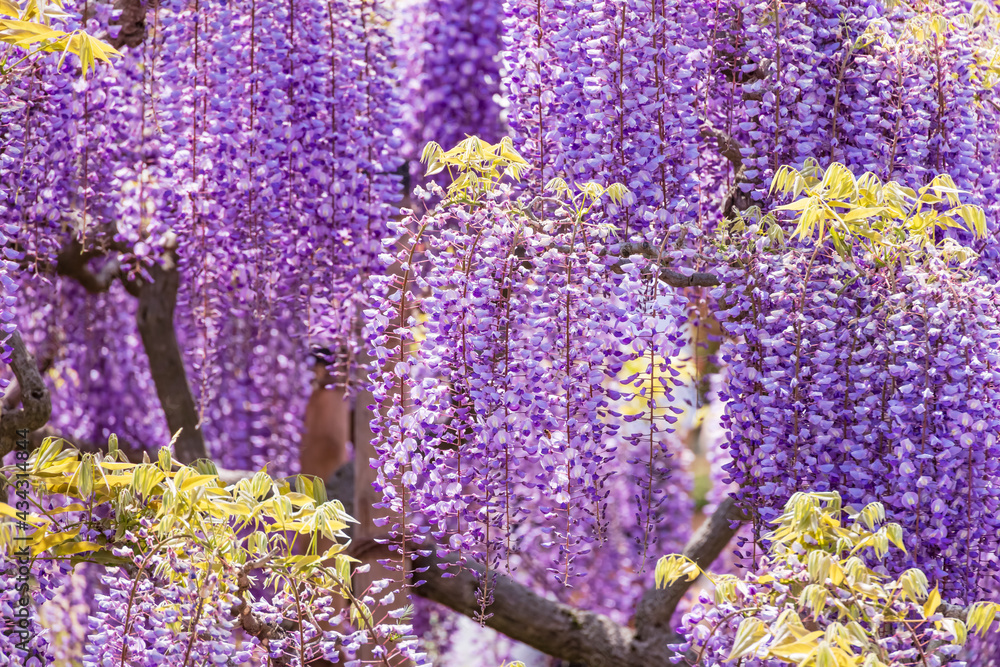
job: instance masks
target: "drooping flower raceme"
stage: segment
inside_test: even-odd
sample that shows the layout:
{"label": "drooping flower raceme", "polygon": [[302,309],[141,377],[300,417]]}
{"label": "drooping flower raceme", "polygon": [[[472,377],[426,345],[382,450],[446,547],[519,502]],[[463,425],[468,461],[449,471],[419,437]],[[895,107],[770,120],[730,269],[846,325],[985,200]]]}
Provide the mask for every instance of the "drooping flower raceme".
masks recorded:
{"label": "drooping flower raceme", "polygon": [[[885,508],[877,502],[845,513],[838,493],[796,493],[772,522],[775,528],[769,535],[772,545],[758,572],[748,574],[741,580],[729,574],[712,578],[716,595],[702,593],[694,609],[684,616],[681,631],[684,642],[675,648],[694,657],[688,664],[720,665],[736,661],[752,667],[776,667],[789,664],[845,664],[865,662],[876,667],[892,667],[919,663],[943,667],[963,667],[966,663],[957,657],[968,634],[981,636],[992,626],[1000,606],[989,602],[974,602],[963,620],[947,615],[938,588],[930,589],[926,575],[917,568],[907,570],[894,579],[879,571],[878,564],[892,547],[902,548],[903,534],[900,525],[885,522]],[[684,556],[663,557],[657,567],[657,585],[699,576],[699,567]],[[850,514],[850,525],[840,517]]]}
{"label": "drooping flower raceme", "polygon": [[[398,117],[390,46],[378,6],[362,1],[262,4],[252,0],[224,6],[178,0],[149,8],[145,43],[127,49],[114,68],[99,68],[81,80],[71,60],[46,57],[12,76],[22,107],[4,110],[3,224],[17,226],[24,288],[16,314],[30,348],[51,367],[54,419],[65,436],[100,443],[114,430],[139,448],[169,440],[134,319],[137,306],[133,296],[154,264],[178,273],[179,285],[174,323],[210,453],[231,467],[293,469],[296,462],[287,444],[297,440],[308,386],[308,350],[314,343],[333,350],[337,366],[354,367],[357,349],[357,298],[398,191]],[[96,35],[111,21],[110,7],[98,3],[87,27]],[[91,274],[99,278],[82,287],[102,293],[91,297],[53,272],[72,279]]]}
{"label": "drooping flower raceme", "polygon": [[[642,486],[638,507],[653,508],[638,524],[642,543],[650,530],[671,451],[670,397],[675,384],[668,362],[683,343],[684,302],[659,280],[659,264],[612,238],[582,214],[602,198],[619,199],[621,190],[589,187],[574,199],[561,189],[557,193],[575,213],[567,216],[507,199],[507,188],[491,186],[478,192],[476,172],[466,166],[442,206],[421,218],[406,218],[398,225],[399,247],[384,257],[388,275],[376,281],[374,305],[367,313],[379,369],[373,376],[380,411],[374,422],[382,465],[379,478],[386,505],[399,520],[396,535],[436,541],[438,551],[458,551],[496,569],[520,550],[518,526],[539,525],[541,532],[530,536],[558,554],[549,567],[558,580],[568,585],[579,575],[573,560],[608,529],[607,476],[641,469],[644,478],[658,480]],[[521,160],[508,147],[470,140],[447,154],[458,161],[467,149],[483,161]],[[623,387],[616,380],[628,362],[635,368]],[[635,408],[622,421],[619,400]],[[616,456],[612,437],[624,451]]]}
{"label": "drooping flower raceme", "polygon": [[406,141],[401,150],[408,161],[411,178],[419,177],[423,171],[417,159],[426,144],[433,141],[446,146],[455,145],[467,136],[475,135],[489,142],[498,142],[503,134],[499,101],[502,3],[489,0],[416,0],[397,9],[393,19],[399,55],[402,61],[400,76],[402,90],[400,110],[403,116]]}
{"label": "drooping flower raceme", "polygon": [[[889,562],[892,567],[920,566],[945,594],[966,598],[978,594],[988,575],[997,572],[998,444],[997,372],[1000,350],[1000,296],[988,278],[976,272],[976,259],[957,262],[966,253],[933,230],[946,219],[961,226],[960,212],[984,230],[981,210],[957,205],[942,214],[923,205],[894,209],[892,187],[836,170],[836,164],[785,209],[797,210],[794,227],[770,216],[748,227],[726,273],[727,288],[719,289],[723,326],[733,339],[725,346],[727,414],[732,478],[740,485],[737,494],[761,524],[774,517],[773,500],[806,489],[839,492],[849,504],[880,502],[907,533],[906,554]],[[914,195],[936,201],[937,187],[948,189],[940,178]],[[834,200],[851,213],[827,214],[812,205]],[[893,231],[890,210],[898,210],[911,235]],[[887,199],[885,209],[857,205],[876,192]],[[815,230],[827,225],[834,240],[815,237]],[[787,245],[779,240],[783,224],[792,236]]]}

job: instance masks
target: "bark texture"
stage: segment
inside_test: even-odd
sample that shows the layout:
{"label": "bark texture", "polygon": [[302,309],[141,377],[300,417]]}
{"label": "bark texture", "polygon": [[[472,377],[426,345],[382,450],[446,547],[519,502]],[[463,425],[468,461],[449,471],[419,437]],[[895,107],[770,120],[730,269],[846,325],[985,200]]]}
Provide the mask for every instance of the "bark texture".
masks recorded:
{"label": "bark texture", "polygon": [[143,281],[136,286],[138,301],[136,321],[149,362],[152,377],[171,435],[180,432],[175,444],[175,458],[185,464],[207,456],[200,419],[188,381],[174,326],[174,315],[179,284],[179,275],[173,257],[168,257],[168,266],[156,264],[150,270],[151,281]]}
{"label": "bark texture", "polygon": [[[590,667],[655,667],[672,665],[669,660],[675,654],[667,645],[675,640],[669,633],[639,643],[633,631],[600,614],[581,610],[542,597],[506,576],[491,574],[494,602],[485,610],[490,616],[486,621],[486,625],[504,634],[561,660]],[[454,576],[444,578],[442,567],[454,563],[453,559],[442,560],[433,555],[416,559],[415,567],[427,571],[420,575],[426,582],[414,589],[417,594],[440,603],[460,613],[472,617],[481,611],[477,593],[483,573],[479,566],[466,566]]]}
{"label": "bark texture", "polygon": [[43,427],[48,421],[51,414],[51,399],[35,359],[27,349],[18,333],[14,331],[9,340],[11,348],[11,368],[16,378],[21,407],[12,409],[3,408],[0,418],[0,459],[15,448],[19,439],[19,431],[22,435]]}
{"label": "bark texture", "polygon": [[[747,517],[737,508],[733,498],[727,498],[699,528],[686,545],[682,553],[704,569],[709,567],[733,538],[739,526]],[[666,632],[670,632],[670,623],[678,604],[694,582],[683,580],[663,588],[650,588],[644,594],[638,606],[635,618],[636,631],[638,639],[647,639]]]}
{"label": "bark texture", "polygon": [[121,10],[121,15],[117,23],[120,27],[117,37],[108,41],[117,49],[128,46],[134,47],[142,44],[146,37],[146,23],[147,3],[143,0],[117,0],[114,7]]}

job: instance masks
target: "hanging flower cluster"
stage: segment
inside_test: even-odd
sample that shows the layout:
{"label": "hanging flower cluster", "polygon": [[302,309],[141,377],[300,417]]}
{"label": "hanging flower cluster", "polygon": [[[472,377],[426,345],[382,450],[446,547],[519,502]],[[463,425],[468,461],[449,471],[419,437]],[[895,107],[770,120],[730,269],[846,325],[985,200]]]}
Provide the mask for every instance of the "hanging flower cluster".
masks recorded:
{"label": "hanging flower cluster", "polygon": [[[35,664],[41,666],[44,658],[57,648],[50,635],[39,621],[37,607],[55,598],[71,570],[68,564],[55,560],[33,561],[27,567],[30,578],[30,591],[21,591],[24,580],[18,573],[21,564],[5,550],[0,577],[0,613],[4,619],[0,627],[0,665],[6,666]],[[28,661],[34,655],[34,661]]]}
{"label": "hanging flower cluster", "polygon": [[[528,514],[512,531],[516,554],[511,555],[509,568],[514,578],[542,594],[549,594],[566,603],[604,614],[621,624],[629,623],[644,591],[649,585],[653,554],[667,550],[681,551],[690,536],[694,503],[691,496],[691,452],[677,435],[665,438],[663,446],[654,451],[652,474],[646,450],[621,442],[620,435],[607,444],[616,448],[613,459],[605,464],[603,518],[606,522],[596,534],[592,525],[581,525],[579,532],[580,548],[573,561],[574,569],[587,575],[576,578],[571,587],[551,587],[552,572],[559,573],[564,557],[560,550],[551,546],[549,522],[540,513]],[[624,430],[646,427],[642,422],[623,426]],[[654,493],[651,500],[648,489],[651,484]]]}
{"label": "hanging flower cluster", "polygon": [[[16,71],[0,102],[0,223],[9,262],[30,271],[15,305],[14,282],[3,277],[1,337],[16,320],[48,369],[57,429],[99,442],[112,428],[141,443],[167,439],[135,327],[133,288],[155,268],[179,271],[178,333],[213,453],[233,467],[292,467],[288,450],[304,403],[306,349],[313,341],[333,350],[338,365],[353,366],[363,307],[374,352],[380,484],[403,558],[413,555],[408,539],[511,569],[527,583],[602,573],[583,597],[631,589],[652,538],[678,543],[688,508],[683,447],[672,434],[675,359],[693,310],[684,296],[656,278],[664,265],[681,272],[716,263],[727,286],[710,295],[726,328],[724,450],[713,450],[743,502],[756,508],[752,560],[775,503],[804,488],[840,492],[852,506],[878,500],[907,531],[907,554],[888,561],[890,569],[919,563],[947,596],[973,596],[997,570],[998,338],[1000,107],[996,106],[998,12],[990,3],[943,0],[912,6],[856,0],[734,2],[508,0],[503,5],[503,61],[514,142],[464,142],[457,151],[429,151],[428,177],[451,168],[452,184],[429,214],[387,224],[399,185],[393,171],[426,140],[499,131],[494,75],[498,3],[420,1],[398,17],[407,107],[399,107],[385,16],[370,0],[288,2],[169,0],[149,7],[145,44],[125,50],[118,65],[80,80],[74,63],[46,56]],[[796,223],[738,212],[768,204],[771,179],[797,196]],[[88,16],[67,22],[98,34],[116,17],[107,4],[67,3]],[[526,170],[515,143],[533,166],[520,199],[498,180]],[[385,268],[368,303],[360,295],[364,278]],[[95,276],[96,283],[73,285],[53,274]],[[659,522],[662,498],[682,519]]]}
{"label": "hanging flower cluster", "polygon": [[1000,112],[989,98],[997,80],[995,33],[1000,14],[986,3],[933,2],[917,7],[837,0],[814,3],[717,3],[631,2],[575,3],[571,12],[558,2],[537,4],[512,0],[506,3],[505,39],[511,126],[531,163],[541,165],[539,184],[554,176],[624,183],[635,193],[637,208],[630,227],[682,235],[696,246],[699,233],[718,222],[721,213],[764,200],[766,183],[782,163],[800,166],[811,156],[918,186],[937,173],[952,173],[959,187],[970,192],[972,202],[986,207],[991,228],[997,228],[996,165],[1000,163],[996,141]]}
{"label": "hanging flower cluster", "polygon": [[[700,153],[699,119],[711,112],[697,93],[713,75],[707,67],[713,55],[708,40],[719,20],[718,3],[641,2],[625,0],[595,3],[528,2],[509,0],[506,4],[505,61],[510,102],[509,122],[530,162],[540,166],[536,176],[539,186],[556,176],[575,181],[621,182],[632,191],[635,207],[610,207],[608,212],[625,233],[654,231],[647,240],[661,240],[663,235],[687,234],[693,242],[702,232],[702,201],[708,199],[707,179],[697,171],[699,166],[714,174],[725,160]],[[678,261],[687,257],[679,252],[667,256]]]}
{"label": "hanging flower cluster", "polygon": [[49,634],[53,663],[66,664],[82,655],[89,631],[89,619],[91,605],[96,599],[100,574],[95,566],[88,564],[77,564],[72,571],[61,575],[59,582],[60,588],[55,596],[38,608],[39,621]]}
{"label": "hanging flower cluster", "polygon": [[960,205],[947,178],[908,194],[891,183],[883,187],[870,173],[856,179],[837,164],[819,175],[779,171],[778,186],[806,195],[779,209],[796,210],[796,224],[786,247],[781,222],[770,215],[743,231],[745,242],[726,274],[727,288],[718,290],[724,329],[734,338],[723,351],[728,366],[726,387],[731,476],[740,486],[737,495],[762,523],[774,517],[773,501],[804,489],[840,492],[850,504],[882,501],[891,515],[908,533],[907,557],[892,561],[898,568],[918,564],[949,594],[967,597],[978,593],[987,573],[996,572],[1000,469],[999,412],[1000,296],[987,278],[976,273],[968,252],[948,238],[933,242],[939,231],[972,221],[965,233],[985,232],[982,210]]}
{"label": "hanging flower cluster", "polygon": [[[351,560],[345,553],[344,530],[353,519],[345,514],[339,500],[328,500],[319,479],[296,477],[294,491],[288,480],[275,480],[263,472],[228,487],[222,485],[212,464],[204,461],[196,468],[176,464],[167,448],[159,450],[156,463],[128,463],[112,439],[108,455],[82,455],[57,439],[47,439],[26,464],[33,481],[30,508],[19,512],[0,502],[0,551],[8,564],[14,549],[22,546],[31,553],[29,569],[39,582],[34,597],[52,599],[64,584],[71,562],[92,561],[107,567],[88,622],[83,664],[97,667],[110,661],[152,665],[165,663],[258,664],[262,660],[291,667],[308,664],[319,658],[355,660],[362,653],[423,663],[402,613],[383,611],[388,601],[378,583],[356,595],[350,587]],[[49,653],[50,638],[37,625],[35,609],[30,609],[30,642],[44,659]],[[0,597],[0,607],[21,596],[13,586]],[[236,629],[247,638],[237,650]],[[17,576],[5,576],[3,582],[18,582]],[[319,547],[322,537],[331,547]],[[4,633],[3,641],[18,641]],[[1,473],[13,474],[11,465]]]}
{"label": "hanging flower cluster", "polygon": [[[31,337],[26,341],[49,368],[48,377],[52,390],[53,416],[49,423],[59,433],[74,433],[85,443],[106,443],[109,430],[118,431],[122,441],[133,447],[150,442],[169,442],[171,437],[155,392],[150,390],[152,379],[135,320],[135,299],[118,284],[106,293],[88,295],[81,286],[68,281],[60,281],[46,285],[36,280],[25,280],[25,290],[46,305],[18,321]],[[72,360],[73,365],[56,361]]]}
{"label": "hanging flower cluster", "polygon": [[[839,665],[862,664],[872,667],[896,667],[915,663],[945,667],[963,667],[966,663],[957,657],[968,636],[982,636],[994,624],[1000,605],[979,601],[970,606],[965,620],[947,616],[938,588],[930,589],[926,574],[917,568],[907,570],[894,580],[879,571],[877,563],[885,558],[891,546],[903,549],[902,527],[885,521],[885,507],[875,502],[857,511],[844,511],[838,493],[797,493],[789,500],[769,536],[773,546],[757,573],[747,574],[743,581],[731,575],[712,577],[716,595],[702,593],[695,608],[684,616],[681,633],[685,641],[676,648],[695,657],[688,664],[718,665],[737,661],[748,667],[776,667],[793,664]],[[682,556],[664,557],[657,566],[657,584],[662,585],[703,574],[693,562]],[[852,520],[849,526],[842,518],[846,513]]]}
{"label": "hanging flower cluster", "polygon": [[[109,429],[118,429],[130,442],[169,438],[149,383],[149,374],[135,328],[133,299],[117,284],[105,294],[87,295],[94,285],[72,285],[51,275],[81,265],[97,276],[119,273],[133,280],[150,252],[150,243],[133,243],[115,230],[149,225],[148,217],[141,217],[137,202],[141,194],[155,191],[152,185],[135,180],[135,166],[144,159],[135,149],[142,124],[142,110],[133,103],[142,86],[141,59],[117,59],[117,69],[97,67],[87,79],[80,79],[74,62],[53,57],[34,63],[28,71],[9,73],[20,92],[17,109],[5,117],[4,156],[19,158],[2,172],[6,193],[6,224],[17,227],[16,245],[20,250],[19,280],[22,294],[15,313],[22,337],[48,373],[54,408],[53,421],[85,441],[105,441]],[[108,5],[98,5],[86,27],[95,34],[113,18]]]}
{"label": "hanging flower cluster", "polygon": [[[801,166],[808,157],[818,158],[825,164],[839,160],[856,171],[871,171],[884,180],[899,180],[910,186],[922,185],[939,173],[951,173],[959,187],[971,193],[971,202],[986,207],[991,229],[998,227],[997,168],[999,146],[990,139],[998,130],[1000,111],[990,100],[997,78],[995,33],[1000,14],[986,3],[932,2],[916,6],[830,0],[810,4],[761,2],[747,4],[743,10],[743,47],[737,54],[744,82],[734,94],[731,129],[743,147],[744,178],[751,184],[764,185],[783,163]],[[759,186],[753,198],[760,201],[764,195]]]}
{"label": "hanging flower cluster", "polygon": [[[28,339],[40,345],[55,332],[60,342],[52,351],[54,418],[69,436],[101,441],[112,429],[141,444],[168,440],[134,324],[135,301],[120,288],[139,285],[154,262],[181,275],[175,324],[211,451],[231,467],[294,466],[287,443],[296,441],[307,388],[307,350],[313,342],[335,351],[338,365],[353,366],[357,343],[356,294],[374,263],[377,245],[397,192],[398,115],[385,24],[376,5],[363,1],[263,4],[251,1],[225,5],[179,0],[149,8],[146,42],[126,50],[114,69],[100,68],[82,80],[72,62],[41,59],[16,74],[21,107],[5,112],[4,158],[16,167],[3,169],[5,224],[18,227],[17,242],[29,274],[17,314]],[[86,298],[82,290],[51,285],[56,272],[75,277],[84,273],[108,279],[85,288],[109,293]],[[107,4],[89,8],[87,30],[99,34],[113,18]],[[98,311],[78,305],[90,299],[116,319],[76,326],[75,320]],[[31,315],[44,304],[51,310],[45,322]],[[72,371],[87,368],[90,378],[72,378]],[[100,364],[86,358],[107,348]]]}
{"label": "hanging flower cluster", "polygon": [[[675,383],[668,362],[682,340],[683,304],[659,278],[659,265],[612,238],[587,215],[605,197],[620,204],[625,189],[587,184],[575,194],[560,180],[549,184],[554,196],[523,202],[506,198],[510,189],[497,183],[505,170],[518,177],[526,165],[506,139],[494,147],[473,137],[446,153],[432,146],[427,153],[430,174],[447,167],[458,173],[443,203],[430,214],[398,223],[398,249],[385,255],[386,276],[375,280],[375,297],[367,314],[378,370],[372,377],[379,406],[377,444],[382,463],[378,483],[386,497],[385,505],[404,522],[392,528],[400,538],[434,539],[440,551],[457,551],[496,568],[518,550],[518,525],[539,525],[542,546],[555,550],[551,572],[566,585],[581,574],[573,563],[609,526],[606,477],[617,469],[611,438],[618,435],[627,460],[642,460],[644,479],[664,478],[674,418],[668,404]],[[639,491],[642,507],[655,507],[662,485],[649,483]],[[612,382],[630,362],[634,367],[623,388]],[[654,521],[648,516],[638,522],[644,539]],[[635,408],[622,420],[620,400]],[[636,428],[621,429],[622,422],[633,422]]]}
{"label": "hanging flower cluster", "polygon": [[[609,211],[619,229],[650,230],[648,238],[684,267],[711,253],[700,234],[767,196],[766,185],[782,163],[803,166],[810,157],[824,165],[840,160],[850,169],[919,188],[939,173],[950,172],[965,201],[983,207],[985,230],[936,229],[939,240],[948,237],[982,254],[976,271],[995,276],[997,214],[996,175],[1000,146],[994,141],[1000,114],[990,95],[996,81],[996,10],[984,4],[930,3],[919,8],[835,0],[817,3],[626,3],[574,4],[575,12],[558,3],[506,3],[505,62],[509,70],[510,121],[523,152],[544,169],[536,176],[540,184],[554,176],[624,182],[635,194],[637,215]],[[748,429],[732,435],[732,456],[718,482],[745,484],[754,470],[753,504],[768,507],[790,491],[791,478],[811,479],[812,488],[860,488],[849,470],[860,462],[839,450],[854,423],[853,405],[842,403],[850,367],[865,360],[844,358],[860,335],[856,300],[869,294],[873,320],[886,306],[885,295],[901,287],[898,280],[855,280],[832,250],[819,256],[803,289],[805,256],[765,257],[750,246],[747,267],[727,274],[738,300],[717,303],[733,337],[726,389]],[[979,302],[971,326],[977,351],[993,346],[991,296],[980,302],[982,284],[955,286],[961,296],[948,299],[952,309]],[[991,493],[971,480],[974,489],[963,526],[992,511]],[[797,439],[814,449],[791,470],[780,452]],[[977,559],[992,560],[989,540],[969,548],[970,569],[982,573]],[[758,447],[760,418],[773,409],[774,439]],[[750,347],[758,336],[784,344],[752,351],[761,363],[750,367]],[[952,572],[964,555],[932,557]],[[814,360],[813,349],[821,345],[840,359]],[[778,402],[777,387],[789,387],[794,406]],[[885,385],[884,379],[864,377],[873,392]],[[935,523],[922,520],[922,530],[941,530],[943,516]],[[990,360],[979,355],[979,374],[988,373]],[[930,306],[939,295],[927,293],[918,300]],[[919,275],[908,282],[911,294],[922,284]],[[746,316],[755,301],[762,310],[759,317]],[[838,372],[845,381],[829,384],[830,372]],[[836,409],[849,420],[836,428]],[[882,499],[871,490],[859,500]],[[987,457],[994,446],[980,438]],[[910,511],[900,500],[894,511]],[[973,460],[973,475],[984,470]],[[837,398],[817,400],[837,390]],[[943,572],[928,565],[933,577]]]}
{"label": "hanging flower cluster", "polygon": [[[0,66],[0,119],[21,117],[22,123],[1,123],[0,140],[0,170],[24,175],[25,144],[32,141],[31,109],[24,98],[32,95],[34,81],[16,81],[29,89],[11,83],[18,79],[16,72],[30,67],[34,61],[52,52],[75,55],[84,76],[100,62],[109,63],[121,54],[109,44],[79,28],[68,31],[59,29],[57,21],[66,17],[61,5],[29,3],[23,8],[16,0],[0,5],[0,42],[5,44],[5,56]],[[12,222],[17,218],[15,207],[25,203],[18,180],[1,179],[0,184],[0,214],[3,220],[0,243],[4,248],[0,261],[0,359],[9,364],[11,347],[6,344],[16,328],[14,306],[16,302],[18,260],[24,258],[12,242],[20,227]],[[0,388],[7,387],[11,379],[0,376]]]}
{"label": "hanging flower cluster", "polygon": [[400,73],[402,90],[401,107],[406,139],[402,153],[410,162],[410,177],[420,175],[422,168],[417,159],[424,146],[431,141],[448,146],[455,145],[467,136],[476,135],[489,142],[499,141],[503,133],[500,104],[500,50],[502,3],[489,0],[417,0],[397,10],[394,19],[402,64]]}

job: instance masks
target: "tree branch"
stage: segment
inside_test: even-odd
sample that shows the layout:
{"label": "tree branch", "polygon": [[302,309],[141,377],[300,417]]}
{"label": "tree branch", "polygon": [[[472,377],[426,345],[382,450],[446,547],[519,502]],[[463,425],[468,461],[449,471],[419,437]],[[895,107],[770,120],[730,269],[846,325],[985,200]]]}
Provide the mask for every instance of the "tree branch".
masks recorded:
{"label": "tree branch", "polygon": [[118,50],[125,46],[135,47],[143,43],[146,36],[146,18],[147,6],[145,0],[118,0],[114,3],[115,9],[120,9],[122,13],[116,23],[121,27],[117,37],[108,41]]}
{"label": "tree branch", "polygon": [[[736,507],[735,500],[731,497],[723,501],[716,510],[695,533],[684,548],[683,554],[704,569],[709,567],[728,544],[738,529],[739,524],[746,520],[744,513]],[[678,604],[694,581],[683,579],[665,588],[651,588],[644,593],[636,612],[635,623],[638,638],[644,639],[670,631],[670,622]]]}
{"label": "tree branch", "polygon": [[[16,378],[8,387],[6,392],[3,396],[0,411],[10,411],[16,408],[22,402],[22,389],[19,381]],[[54,359],[52,354],[46,354],[38,361],[37,366],[39,375],[44,376],[52,366]]]}
{"label": "tree branch", "polygon": [[[677,639],[671,632],[656,633],[641,639],[630,629],[619,625],[607,617],[544,598],[507,576],[491,573],[492,603],[487,609],[486,625],[514,639],[560,659],[590,667],[667,667],[675,653],[667,647]],[[412,590],[416,594],[439,603],[470,617],[475,617],[480,611],[478,589],[485,573],[479,564],[458,565],[456,556],[441,558],[435,555],[434,546],[412,544],[412,550],[422,553],[414,563],[415,577],[424,581]],[[349,503],[354,496],[354,463],[349,461],[326,481],[327,498],[342,500],[348,514],[354,516],[354,507]],[[253,474],[245,471],[220,471],[220,477],[229,484]],[[355,557],[370,544],[368,539],[364,544],[352,544],[352,553]]]}
{"label": "tree branch", "polygon": [[719,153],[733,164],[734,171],[739,171],[743,164],[743,157],[741,152],[739,143],[730,135],[706,122],[700,129],[701,136],[705,138],[713,138],[717,140]]}
{"label": "tree branch", "polygon": [[659,261],[660,269],[660,279],[669,285],[680,288],[699,286],[708,287],[720,285],[721,281],[715,274],[700,272],[684,273],[671,268],[669,262],[659,259],[659,253],[647,242],[639,244],[626,243],[622,245],[619,254],[624,258],[615,266],[620,270],[628,261],[627,257],[634,254],[638,254],[655,261]]}
{"label": "tree branch", "polygon": [[57,255],[56,264],[56,273],[61,276],[73,278],[91,294],[103,293],[109,290],[111,285],[121,274],[120,265],[117,258],[108,259],[97,273],[93,272],[89,266],[89,262],[101,254],[93,251],[84,251],[80,242],[75,239],[66,244]]}
{"label": "tree branch", "polygon": [[164,264],[154,264],[149,271],[151,281],[141,280],[137,282],[138,307],[136,321],[148,359],[152,378],[171,433],[181,432],[175,444],[175,457],[184,464],[207,456],[199,416],[188,381],[174,326],[174,315],[179,285],[179,275],[173,250],[168,250]]}
{"label": "tree branch", "polygon": [[187,378],[182,355],[176,336],[174,321],[179,279],[176,263],[175,244],[166,246],[163,264],[155,263],[149,269],[150,280],[141,279],[129,280],[123,275],[117,258],[109,258],[97,273],[90,269],[88,262],[104,254],[94,250],[84,250],[80,242],[75,239],[66,244],[57,256],[56,274],[74,279],[90,293],[105,293],[116,279],[120,279],[125,289],[138,299],[136,320],[159,399],[171,434],[181,432],[175,444],[175,457],[186,464],[207,456],[200,420]]}
{"label": "tree branch", "polygon": [[[693,582],[687,582],[664,589],[647,591],[640,604],[636,619],[637,632],[621,626],[603,615],[582,610],[544,598],[507,576],[491,573],[492,603],[486,610],[490,615],[485,624],[515,640],[531,646],[551,656],[590,667],[667,667],[676,654],[667,647],[678,640],[668,625],[678,603]],[[438,558],[433,545],[413,545],[414,552],[422,552],[414,564],[415,578],[425,581],[412,590],[416,594],[444,605],[469,617],[475,617],[480,611],[478,588],[486,572],[477,564],[457,565],[457,556]],[[708,567],[727,545],[736,531],[731,522],[746,520],[732,499],[726,499],[685,546],[684,554],[703,567]],[[347,503],[354,495],[354,467],[349,461],[327,480],[326,488],[329,499],[341,499],[348,514],[354,516],[354,508]],[[352,545],[357,549],[366,545]]]}
{"label": "tree branch", "polygon": [[[666,667],[675,654],[667,645],[677,641],[669,624],[677,605],[693,582],[684,581],[664,589],[650,589],[643,596],[636,614],[636,631],[621,627],[603,615],[581,610],[543,598],[506,576],[493,574],[493,603],[486,609],[491,616],[485,624],[512,638],[560,659],[593,667],[619,666],[632,667]],[[433,555],[424,555],[417,559],[415,568],[426,569],[426,582],[414,589],[417,594],[440,603],[472,618],[480,609],[478,591],[484,573],[481,567],[465,565],[454,577],[444,578],[442,567],[450,564],[454,568],[455,558],[441,559]],[[710,566],[737,532],[733,522],[742,522],[746,518],[731,498],[724,501],[688,542],[683,553],[704,568]]]}
{"label": "tree branch", "polygon": [[19,431],[32,431],[45,425],[51,414],[51,399],[38,368],[35,358],[29,353],[19,334],[15,331],[9,339],[12,348],[11,367],[19,385],[21,408],[9,411],[3,408],[0,418],[0,459],[14,449],[17,445]]}
{"label": "tree branch", "polygon": [[[565,604],[546,599],[508,577],[490,573],[493,603],[486,610],[490,616],[485,625],[554,657],[592,667],[666,667],[674,653],[668,649],[669,637],[663,636],[657,642],[634,643],[634,633],[603,615],[577,609]],[[478,590],[484,574],[480,565],[467,565],[458,570],[455,556],[444,559],[430,555],[419,557],[415,563],[415,570],[425,569],[425,582],[414,589],[417,594],[440,603],[469,617],[475,616],[480,610]],[[450,566],[447,573],[456,576],[445,577],[444,565]]]}

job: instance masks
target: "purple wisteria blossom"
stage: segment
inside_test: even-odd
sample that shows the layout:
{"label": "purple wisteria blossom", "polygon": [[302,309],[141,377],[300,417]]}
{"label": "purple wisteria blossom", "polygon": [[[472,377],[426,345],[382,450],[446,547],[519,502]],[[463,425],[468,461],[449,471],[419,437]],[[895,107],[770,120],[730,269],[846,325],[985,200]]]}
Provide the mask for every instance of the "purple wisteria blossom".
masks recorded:
{"label": "purple wisteria blossom", "polygon": [[[702,433],[712,471],[709,510],[734,495],[750,520],[718,567],[770,568],[763,528],[795,491],[837,491],[851,507],[878,500],[907,536],[906,550],[885,561],[890,573],[920,566],[949,602],[1000,593],[1000,159],[997,51],[1000,17],[992,3],[938,0],[914,4],[871,0],[602,0],[298,0],[166,0],[145,5],[145,39],[81,79],[78,61],[50,52],[11,70],[0,90],[0,357],[15,326],[36,358],[52,399],[51,432],[96,447],[114,433],[133,448],[150,449],[172,438],[139,322],[145,312],[138,296],[154,274],[177,278],[168,307],[208,455],[227,468],[294,472],[314,348],[323,348],[354,396],[374,396],[373,443],[384,538],[403,562],[434,554],[484,566],[476,615],[485,624],[493,594],[489,573],[502,572],[535,591],[630,624],[655,555],[683,549],[692,524],[691,449],[677,426],[682,383],[693,327],[721,325],[709,420]],[[967,245],[971,258],[954,262],[934,255],[892,264],[792,237],[787,217],[765,230],[752,224],[777,203],[768,189],[780,166],[803,167],[809,159],[916,188],[949,173],[963,201],[985,211],[985,234],[941,228],[931,240]],[[200,607],[198,592],[113,570],[90,576],[87,666],[134,659],[137,664],[234,664],[282,656],[307,639],[327,660],[360,664],[372,639],[331,603],[300,636],[236,648],[229,598]],[[522,179],[476,202],[446,199],[438,186],[455,173],[426,178],[415,162],[428,141],[450,148],[470,134],[493,143],[507,135],[528,164]],[[702,599],[685,602],[684,645],[720,665],[740,619]],[[107,3],[70,0],[60,25],[114,37],[123,13]],[[629,194],[574,217],[555,178],[575,193],[587,182],[625,185]],[[373,630],[422,663],[407,620],[399,615]],[[53,586],[67,571],[40,559],[36,602],[80,595]],[[252,600],[253,611],[276,625],[293,601],[278,593]],[[1000,654],[995,645],[977,640],[967,651],[977,666]],[[413,187],[415,212],[403,209],[406,172],[434,194]],[[350,438],[362,438],[368,406],[356,401]],[[33,625],[38,649],[61,656],[42,626]],[[376,586],[365,599],[393,607],[395,591]],[[11,603],[11,578],[0,566],[0,608]],[[9,637],[0,632],[0,655],[9,656]],[[698,270],[718,279],[683,281]],[[111,539],[103,526],[87,538]]]}
{"label": "purple wisteria blossom", "polygon": [[[40,60],[44,78],[27,72],[16,84],[22,108],[3,112],[7,131],[3,153],[19,167],[4,171],[4,224],[16,228],[24,286],[14,312],[25,338],[46,365],[55,405],[53,420],[62,434],[82,442],[101,442],[115,432],[135,446],[156,446],[170,440],[135,326],[136,302],[125,290],[156,263],[181,275],[175,323],[210,454],[231,467],[293,470],[296,458],[286,445],[297,440],[308,387],[308,350],[317,344],[337,352],[336,363],[352,367],[358,350],[356,295],[374,264],[375,251],[400,185],[396,171],[401,140],[388,37],[377,7],[359,2],[256,5],[254,1],[205,7],[181,0],[149,8],[147,42],[128,49],[114,68],[99,68],[86,80],[80,79],[72,61]],[[61,253],[71,260],[82,251],[86,268],[95,273],[118,266],[122,279],[95,296],[52,275]],[[112,18],[109,6],[100,5],[86,27],[98,35]]]}
{"label": "purple wisteria blossom", "polygon": [[410,162],[409,170],[412,178],[419,177],[423,168],[417,161],[424,146],[432,141],[449,148],[472,134],[490,142],[498,141],[504,133],[501,119],[500,96],[500,65],[502,2],[495,0],[415,0],[400,7],[393,18],[398,48],[403,65],[400,69],[401,107],[406,140],[402,153]]}

